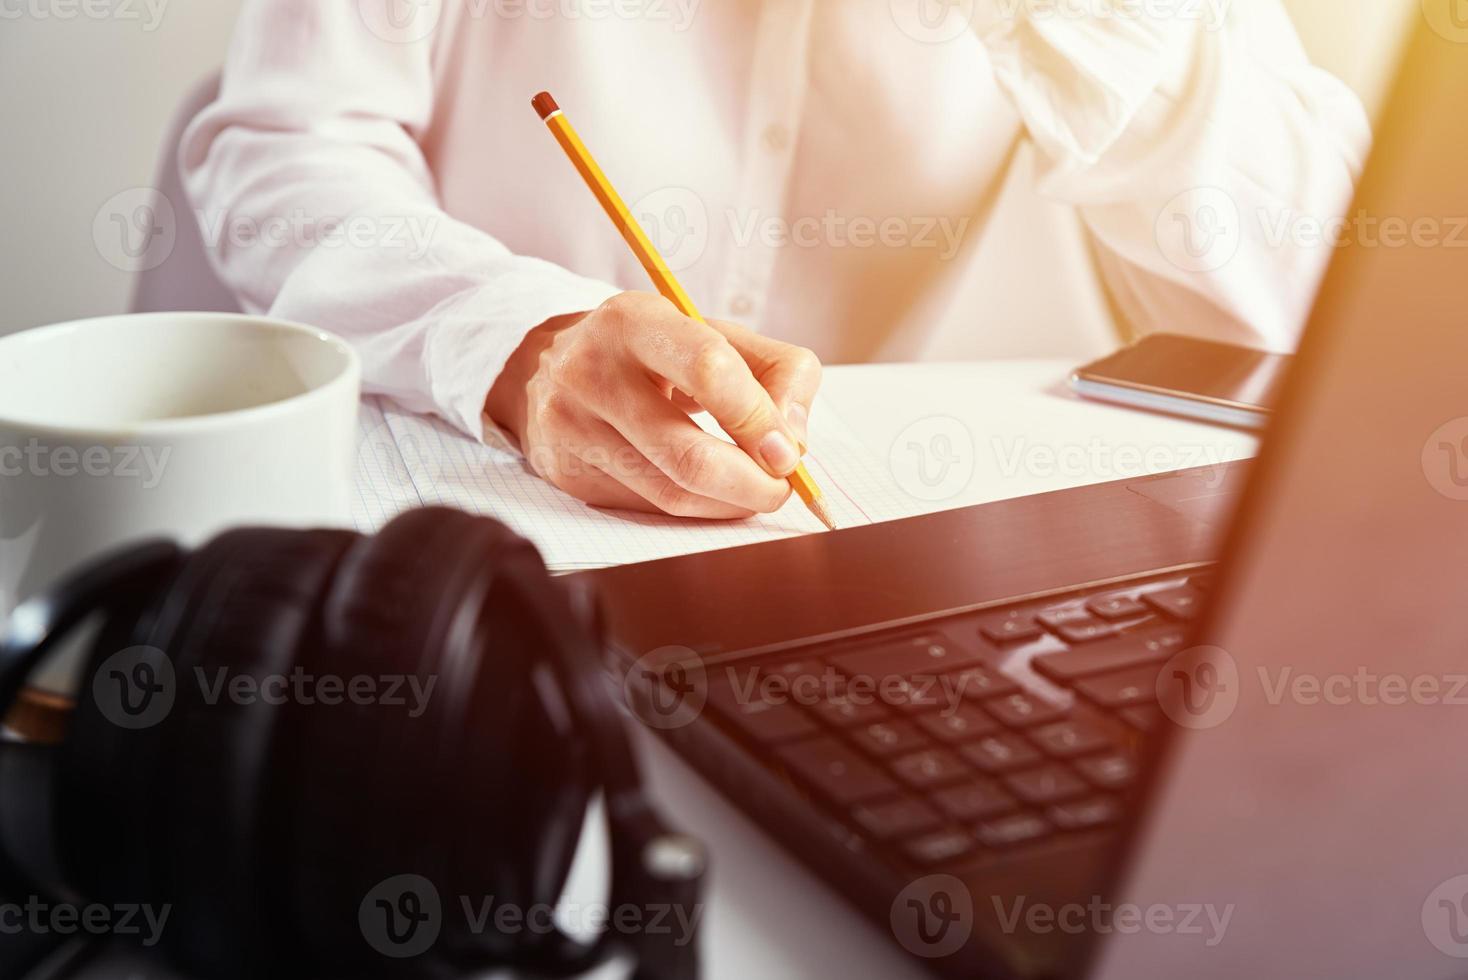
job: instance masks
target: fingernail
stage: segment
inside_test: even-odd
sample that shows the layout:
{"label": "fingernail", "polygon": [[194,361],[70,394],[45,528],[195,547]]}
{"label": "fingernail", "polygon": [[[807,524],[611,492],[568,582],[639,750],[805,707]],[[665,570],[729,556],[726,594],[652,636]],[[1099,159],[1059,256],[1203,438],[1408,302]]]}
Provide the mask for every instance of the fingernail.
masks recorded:
{"label": "fingernail", "polygon": [[797,403],[793,403],[786,409],[786,419],[800,442],[802,454],[805,450],[808,431],[808,412],[804,405]]}
{"label": "fingernail", "polygon": [[793,442],[780,431],[772,431],[761,440],[758,447],[761,456],[772,472],[779,476],[785,476],[794,471],[799,464],[800,456]]}

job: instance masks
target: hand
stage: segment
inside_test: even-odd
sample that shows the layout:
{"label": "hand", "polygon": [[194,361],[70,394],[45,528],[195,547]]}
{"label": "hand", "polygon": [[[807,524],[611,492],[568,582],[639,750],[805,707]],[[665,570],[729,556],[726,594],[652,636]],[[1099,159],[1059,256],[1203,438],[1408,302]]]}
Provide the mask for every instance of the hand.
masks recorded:
{"label": "hand", "polygon": [[[532,331],[493,385],[485,407],[493,420],[514,434],[534,471],[557,487],[593,505],[664,513],[687,517],[731,519],[779,509],[791,493],[785,478],[796,468],[803,452],[809,408],[820,383],[821,365],[812,352],[760,336],[735,324],[699,322],[682,315],[669,301],[655,294],[627,292],[613,298],[594,311],[553,320]],[[707,410],[738,446],[704,433],[689,414]]]}

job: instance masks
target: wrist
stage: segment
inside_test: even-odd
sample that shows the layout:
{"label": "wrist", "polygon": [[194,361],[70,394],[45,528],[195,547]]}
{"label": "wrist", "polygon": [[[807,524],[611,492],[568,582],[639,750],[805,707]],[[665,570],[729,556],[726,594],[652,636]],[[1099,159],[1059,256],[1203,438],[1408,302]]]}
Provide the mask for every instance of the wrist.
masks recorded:
{"label": "wrist", "polygon": [[529,331],[507,361],[491,387],[485,403],[485,411],[496,425],[512,434],[522,446],[528,411],[527,386],[538,370],[541,356],[553,341],[557,333],[577,323],[588,314],[581,312],[552,318]]}

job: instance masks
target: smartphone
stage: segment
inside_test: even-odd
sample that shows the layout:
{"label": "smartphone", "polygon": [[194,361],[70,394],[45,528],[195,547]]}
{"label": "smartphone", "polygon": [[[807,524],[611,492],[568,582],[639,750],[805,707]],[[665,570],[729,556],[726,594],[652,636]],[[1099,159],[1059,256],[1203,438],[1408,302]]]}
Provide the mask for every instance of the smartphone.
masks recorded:
{"label": "smartphone", "polygon": [[1121,405],[1251,430],[1262,429],[1268,421],[1291,357],[1227,344],[1171,334],[1153,334],[1108,357],[1077,370],[1071,377],[1071,387],[1080,396]]}

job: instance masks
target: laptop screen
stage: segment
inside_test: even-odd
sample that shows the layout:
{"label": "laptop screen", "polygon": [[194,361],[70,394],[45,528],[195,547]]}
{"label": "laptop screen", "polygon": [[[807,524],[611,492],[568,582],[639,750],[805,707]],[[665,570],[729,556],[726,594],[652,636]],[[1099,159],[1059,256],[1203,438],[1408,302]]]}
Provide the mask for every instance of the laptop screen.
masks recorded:
{"label": "laptop screen", "polygon": [[1230,540],[1216,605],[1197,639],[1208,651],[1173,673],[1179,689],[1170,739],[1111,898],[1136,928],[1107,930],[1095,952],[1092,975],[1111,980],[1145,977],[1443,977],[1463,975],[1468,946],[1468,581],[1468,191],[1468,47],[1425,27],[1413,42],[1344,238],[1325,283],[1296,366]]}

